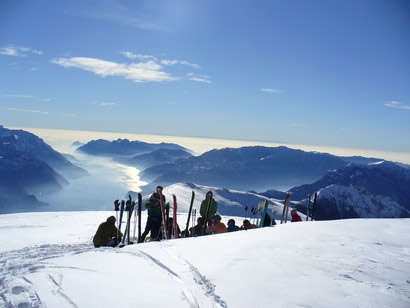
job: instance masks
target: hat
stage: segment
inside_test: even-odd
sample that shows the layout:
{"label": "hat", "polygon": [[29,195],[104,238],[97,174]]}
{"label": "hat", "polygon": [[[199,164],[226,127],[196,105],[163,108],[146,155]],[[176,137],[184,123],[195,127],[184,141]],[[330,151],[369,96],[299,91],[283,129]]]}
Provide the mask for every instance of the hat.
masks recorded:
{"label": "hat", "polygon": [[220,215],[218,215],[218,214],[214,216],[213,219],[213,220],[218,221],[220,221],[222,219]]}
{"label": "hat", "polygon": [[117,219],[113,216],[111,216],[107,218],[106,222],[108,222],[114,224],[115,224],[116,220]]}

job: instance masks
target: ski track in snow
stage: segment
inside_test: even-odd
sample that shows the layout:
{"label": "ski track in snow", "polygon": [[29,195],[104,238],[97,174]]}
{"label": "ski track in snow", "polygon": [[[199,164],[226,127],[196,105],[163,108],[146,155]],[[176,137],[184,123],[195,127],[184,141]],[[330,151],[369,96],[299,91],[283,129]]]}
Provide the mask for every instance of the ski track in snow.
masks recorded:
{"label": "ski track in snow", "polygon": [[[95,249],[88,243],[82,244],[60,245],[48,245],[32,246],[17,250],[8,251],[0,253],[0,272],[2,277],[0,281],[0,306],[9,307],[44,307],[43,303],[32,285],[32,282],[24,275],[32,274],[44,269],[52,269],[67,268],[79,270],[85,270],[80,268],[70,267],[58,267],[47,262],[50,259],[61,257],[68,254],[73,255],[87,252]],[[63,293],[62,284],[63,277],[61,273],[56,272],[57,279],[48,273],[48,276],[51,281],[58,289],[52,293],[58,293],[71,307],[78,307],[68,296]]]}
{"label": "ski track in snow", "polygon": [[[225,301],[220,296],[215,293],[215,285],[200,272],[199,269],[192,265],[191,263],[174,252],[172,247],[167,247],[166,243],[161,243],[161,248],[168,255],[172,257],[172,259],[177,261],[177,263],[171,262],[167,265],[155,258],[145,251],[138,250],[137,252],[131,251],[117,251],[120,253],[130,254],[142,257],[152,262],[157,266],[166,271],[172,278],[177,280],[182,286],[181,295],[184,300],[188,302],[190,308],[209,307],[219,307],[226,308],[228,307]],[[193,285],[199,286],[196,290],[191,290],[189,286]],[[183,268],[177,268],[174,270],[170,267],[182,267]]]}
{"label": "ski track in snow", "polygon": [[191,275],[197,285],[199,285],[204,292],[205,296],[211,299],[213,303],[212,303],[215,308],[217,306],[221,307],[226,308],[227,306],[226,302],[219,296],[215,292],[215,285],[208,279],[200,273],[199,269],[194,266],[187,260],[183,258],[178,254],[174,253],[173,248],[168,248],[164,245],[160,247],[164,250],[174,258],[181,264],[186,268]]}

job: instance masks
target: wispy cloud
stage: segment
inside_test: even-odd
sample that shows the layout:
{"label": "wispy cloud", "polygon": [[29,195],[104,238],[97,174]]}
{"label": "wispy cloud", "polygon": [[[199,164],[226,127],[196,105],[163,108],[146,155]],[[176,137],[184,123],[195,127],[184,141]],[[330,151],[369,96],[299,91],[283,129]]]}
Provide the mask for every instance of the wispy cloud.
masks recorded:
{"label": "wispy cloud", "polygon": [[46,114],[50,114],[50,112],[46,111],[36,110],[30,109],[26,109],[10,108],[5,108],[3,109],[9,111],[22,112],[29,113]]}
{"label": "wispy cloud", "polygon": [[19,98],[33,98],[36,96],[30,95],[14,94],[4,94],[0,96],[4,97]]}
{"label": "wispy cloud", "polygon": [[120,4],[118,1],[99,1],[94,5],[90,8],[73,9],[67,13],[69,13],[83,18],[99,20],[103,21],[127,26],[141,29],[152,30],[165,30],[162,26],[153,22],[147,20],[144,13],[139,11],[130,9],[130,8]]}
{"label": "wispy cloud", "polygon": [[120,53],[125,57],[131,59],[137,59],[143,61],[151,60],[158,63],[159,64],[167,66],[172,66],[179,65],[188,66],[192,68],[199,69],[201,68],[201,66],[197,64],[184,60],[159,59],[157,57],[150,55],[137,54],[129,51],[121,51]]}
{"label": "wispy cloud", "polygon": [[291,123],[293,124],[290,124],[290,126],[304,128],[310,126],[306,124]]}
{"label": "wispy cloud", "polygon": [[271,94],[279,94],[284,93],[284,91],[279,89],[271,88],[262,88],[260,89],[263,93],[264,92]]}
{"label": "wispy cloud", "polygon": [[53,59],[52,62],[67,68],[73,67],[92,72],[97,75],[104,77],[111,76],[119,76],[135,82],[154,82],[173,81],[179,79],[162,70],[164,68],[159,64],[151,59],[144,62],[130,63],[131,64],[123,63],[118,63],[94,58],[80,57],[73,57],[71,58],[63,58]]}
{"label": "wispy cloud", "polygon": [[143,61],[150,60],[157,62],[159,60],[154,56],[150,55],[136,54],[132,52],[128,51],[121,51],[120,53],[127,58],[132,59],[138,59]]}
{"label": "wispy cloud", "polygon": [[23,99],[34,100],[38,101],[49,102],[55,99],[49,98],[42,98],[34,95],[20,94],[1,94],[0,97],[12,98]]}
{"label": "wispy cloud", "polygon": [[1,55],[10,56],[21,57],[25,57],[31,54],[40,55],[44,54],[43,53],[42,51],[27,47],[16,46],[8,45],[10,46],[1,47],[0,49],[0,53]]}
{"label": "wispy cloud", "polygon": [[201,68],[200,65],[193,63],[187,62],[189,61],[179,60],[170,60],[164,59],[160,61],[161,64],[169,66],[179,65],[183,65],[191,67],[196,69],[200,69]]}
{"label": "wispy cloud", "polygon": [[196,75],[193,73],[188,73],[187,76],[189,80],[198,82],[207,83],[211,83],[213,82],[209,79],[212,77],[205,75]]}
{"label": "wispy cloud", "polygon": [[101,106],[115,106],[119,104],[112,102],[111,102],[93,102],[90,104]]}
{"label": "wispy cloud", "polygon": [[384,105],[388,107],[399,109],[410,110],[410,105],[407,105],[397,101],[390,101],[384,104]]}
{"label": "wispy cloud", "polygon": [[57,115],[65,116],[72,117],[76,117],[76,114],[72,113],[57,113]]}

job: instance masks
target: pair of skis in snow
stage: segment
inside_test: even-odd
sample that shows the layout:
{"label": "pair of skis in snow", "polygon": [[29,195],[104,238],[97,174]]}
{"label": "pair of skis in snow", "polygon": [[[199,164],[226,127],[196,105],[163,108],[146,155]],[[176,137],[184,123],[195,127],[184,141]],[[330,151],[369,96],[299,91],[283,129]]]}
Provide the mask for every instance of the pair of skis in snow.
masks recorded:
{"label": "pair of skis in snow", "polygon": [[[162,233],[163,239],[167,240],[171,238],[175,239],[179,238],[179,234],[177,218],[177,199],[174,193],[172,196],[173,200],[173,224],[171,229],[171,233],[169,235],[168,216],[166,212],[170,208],[166,209],[164,202],[164,197],[163,199],[162,189],[157,188],[157,193],[159,193],[160,197],[160,201],[162,220],[163,221],[162,226]],[[195,195],[194,191],[192,191],[192,196],[189,211],[186,229],[184,235],[186,238],[187,231],[189,226],[189,222],[193,205],[193,203]]]}
{"label": "pair of skis in snow", "polygon": [[312,205],[311,199],[311,195],[308,195],[308,199],[306,215],[306,221],[308,221],[310,217],[311,221],[312,221],[314,217],[317,201],[317,192],[315,192],[314,194],[314,198],[313,203]]}
{"label": "pair of skis in snow", "polygon": [[[124,212],[127,216],[126,225],[125,229],[124,234],[120,243],[119,242],[119,246],[122,247],[131,243],[130,237],[131,223],[133,213],[134,215],[134,226],[133,239],[135,240],[136,235],[137,217],[138,219],[138,237],[137,242],[140,243],[141,241],[141,217],[142,199],[142,195],[138,192],[138,202],[133,201],[131,195],[129,195],[129,199],[126,201],[122,200],[121,203],[119,200],[115,200],[114,205],[114,209],[116,213],[116,217],[118,224],[117,228],[119,233],[121,230],[123,219]],[[117,242],[120,237],[117,233]],[[118,211],[119,213],[119,221],[118,218]]]}
{"label": "pair of skis in snow", "polygon": [[290,201],[291,197],[290,193],[287,193],[287,194],[284,201],[284,205],[281,218],[281,224],[283,223],[287,223],[288,216],[289,210]]}

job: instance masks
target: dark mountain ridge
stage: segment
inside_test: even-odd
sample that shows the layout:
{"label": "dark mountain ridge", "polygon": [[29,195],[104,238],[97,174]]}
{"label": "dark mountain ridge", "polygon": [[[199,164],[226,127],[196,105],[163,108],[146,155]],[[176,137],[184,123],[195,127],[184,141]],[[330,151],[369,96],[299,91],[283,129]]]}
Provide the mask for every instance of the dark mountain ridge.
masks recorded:
{"label": "dark mountain ridge", "polygon": [[176,144],[170,143],[162,143],[156,144],[139,141],[130,141],[127,139],[118,139],[113,141],[109,141],[102,139],[93,140],[84,145],[80,146],[76,151],[80,151],[87,154],[91,155],[110,156],[131,156],[151,152],[160,149],[180,150],[189,151],[181,146]]}
{"label": "dark mountain ridge", "polygon": [[361,165],[351,164],[329,172],[316,182],[295,187],[290,190],[294,200],[300,200],[306,198],[307,195],[319,190],[332,184],[337,184],[345,186],[352,186],[365,188],[370,194],[388,196],[406,208],[410,209],[410,170],[401,167],[393,163],[385,161],[377,164]]}
{"label": "dark mountain ridge", "polygon": [[224,187],[232,189],[249,190],[279,188],[284,186],[293,187],[292,183],[301,183],[312,182],[325,174],[328,170],[335,169],[345,164],[343,160],[335,156],[326,153],[306,152],[285,147],[274,147],[252,146],[254,147],[228,148],[209,151],[199,156],[185,159],[179,159],[175,162],[157,165],[144,170],[141,175],[144,180],[160,182],[165,184],[179,182],[193,182],[205,185]]}
{"label": "dark mountain ridge", "polygon": [[54,150],[41,139],[31,133],[21,130],[9,130],[0,125],[0,212],[7,212],[10,207],[16,211],[16,208],[25,209],[45,205],[45,203],[39,201],[34,195],[56,191],[62,188],[62,186],[68,184],[68,182],[63,175],[70,177],[68,178],[82,176],[87,174],[86,171],[72,164],[62,155]]}

